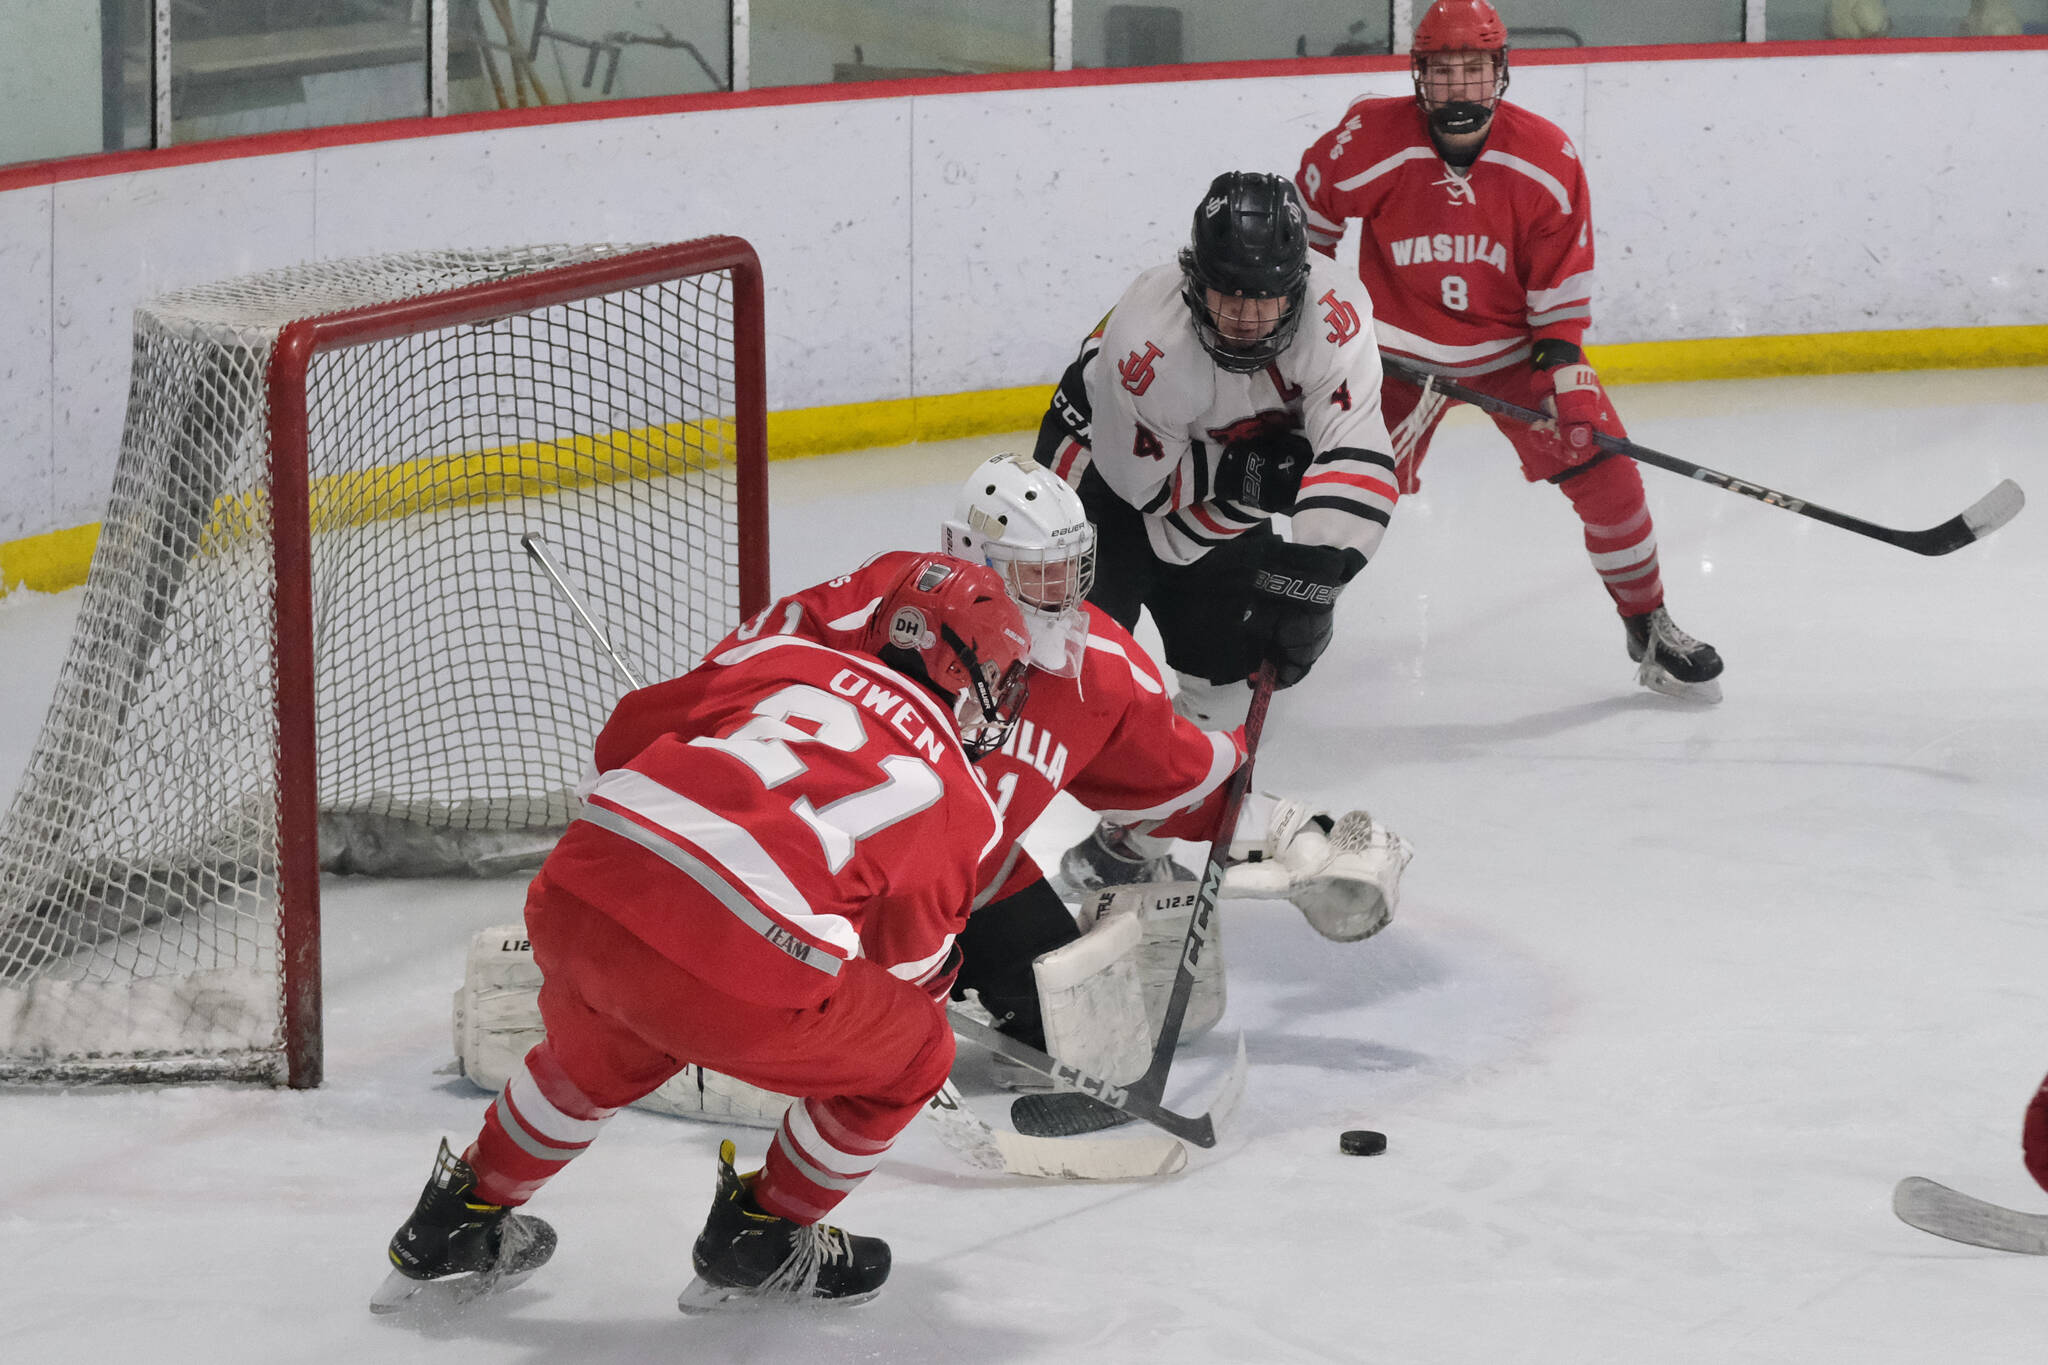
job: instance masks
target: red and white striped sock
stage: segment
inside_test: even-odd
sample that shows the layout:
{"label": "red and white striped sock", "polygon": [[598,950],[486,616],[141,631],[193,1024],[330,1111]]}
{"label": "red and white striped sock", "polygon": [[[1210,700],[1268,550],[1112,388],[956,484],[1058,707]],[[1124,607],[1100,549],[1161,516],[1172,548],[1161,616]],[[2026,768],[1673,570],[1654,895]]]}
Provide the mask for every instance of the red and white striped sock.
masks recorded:
{"label": "red and white striped sock", "polygon": [[908,1118],[880,1137],[874,1134],[898,1116],[892,1108],[877,1124],[865,1113],[873,1107],[842,1098],[822,1099],[811,1098],[790,1106],[752,1189],[754,1200],[765,1212],[806,1225],[820,1221],[877,1166]]}
{"label": "red and white striped sock", "polygon": [[567,1077],[545,1040],[531,1050],[488,1110],[481,1132],[464,1156],[478,1176],[477,1197],[492,1204],[519,1205],[527,1201],[542,1185],[586,1149],[615,1110],[596,1105]]}
{"label": "red and white striped sock", "polygon": [[1655,531],[1647,507],[1643,507],[1637,514],[1614,526],[1586,524],[1584,528],[1586,547],[1593,565],[1623,616],[1636,616],[1653,610],[1664,602]]}

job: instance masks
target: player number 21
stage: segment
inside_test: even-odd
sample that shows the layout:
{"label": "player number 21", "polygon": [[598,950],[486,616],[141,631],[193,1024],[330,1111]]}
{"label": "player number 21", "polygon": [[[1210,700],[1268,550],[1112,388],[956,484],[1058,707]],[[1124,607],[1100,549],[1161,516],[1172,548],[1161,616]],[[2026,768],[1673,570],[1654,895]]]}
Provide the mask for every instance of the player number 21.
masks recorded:
{"label": "player number 21", "polygon": [[[852,754],[867,745],[868,735],[858,709],[847,700],[815,687],[799,684],[783,688],[755,705],[753,717],[727,737],[696,737],[691,744],[724,751],[745,764],[772,790],[808,770],[792,746],[813,743]],[[830,871],[838,873],[852,857],[858,841],[935,805],[943,794],[943,781],[924,760],[900,753],[879,759],[883,782],[815,808],[808,795],[797,797],[790,809],[817,834]],[[808,722],[813,731],[792,722]]]}

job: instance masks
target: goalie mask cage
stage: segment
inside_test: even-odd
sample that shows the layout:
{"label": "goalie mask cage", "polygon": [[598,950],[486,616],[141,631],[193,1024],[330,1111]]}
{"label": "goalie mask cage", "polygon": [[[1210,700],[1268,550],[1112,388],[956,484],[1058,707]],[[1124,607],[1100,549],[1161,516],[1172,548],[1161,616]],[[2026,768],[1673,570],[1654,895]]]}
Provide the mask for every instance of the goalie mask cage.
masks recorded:
{"label": "goalie mask cage", "polygon": [[123,446],[77,623],[46,721],[0,831],[0,1080],[260,1079],[313,1086],[321,1079],[319,869],[441,873],[532,865],[574,815],[592,740],[624,688],[521,549],[521,534],[538,533],[575,577],[621,651],[656,678],[680,674],[767,596],[763,307],[759,262],[746,242],[727,237],[652,248],[558,247],[415,253],[289,268],[179,292],[138,310]]}

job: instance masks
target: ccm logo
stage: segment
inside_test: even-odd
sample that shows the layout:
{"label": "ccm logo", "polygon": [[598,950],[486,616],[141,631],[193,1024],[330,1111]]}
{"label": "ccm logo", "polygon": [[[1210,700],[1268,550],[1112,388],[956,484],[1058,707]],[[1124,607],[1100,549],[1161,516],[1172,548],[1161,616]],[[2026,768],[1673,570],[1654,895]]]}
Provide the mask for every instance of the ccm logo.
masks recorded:
{"label": "ccm logo", "polygon": [[1262,570],[1254,576],[1254,585],[1258,590],[1274,595],[1318,605],[1333,606],[1339,591],[1334,585],[1312,582]]}

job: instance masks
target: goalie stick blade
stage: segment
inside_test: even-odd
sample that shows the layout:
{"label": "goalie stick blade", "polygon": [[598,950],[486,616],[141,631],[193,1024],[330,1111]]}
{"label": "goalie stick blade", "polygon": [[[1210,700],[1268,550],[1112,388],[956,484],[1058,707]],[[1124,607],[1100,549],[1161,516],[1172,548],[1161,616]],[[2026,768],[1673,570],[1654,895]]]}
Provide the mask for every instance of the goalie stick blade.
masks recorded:
{"label": "goalie stick blade", "polygon": [[925,1106],[942,1142],[967,1164],[986,1171],[1037,1178],[1098,1181],[1147,1179],[1176,1173],[1187,1166],[1188,1154],[1184,1144],[1165,1134],[1147,1133],[1109,1139],[1049,1139],[996,1130],[975,1115],[950,1082]]}
{"label": "goalie stick blade", "polygon": [[[1106,1105],[1090,1096],[1073,1092],[1021,1095],[1011,1106],[1012,1124],[1024,1135],[1047,1138],[1079,1136],[1132,1122],[1138,1116]],[[1248,1057],[1241,1033],[1231,1068],[1206,1113],[1215,1129],[1220,1129],[1232,1115],[1242,1095],[1248,1068]]]}
{"label": "goalie stick blade", "polygon": [[1977,1199],[1929,1179],[1909,1176],[1898,1183],[1893,1194],[1893,1211],[1904,1222],[1923,1231],[1958,1242],[1998,1250],[2031,1255],[2048,1255],[2048,1215],[2029,1214]]}
{"label": "goalie stick blade", "polygon": [[1079,1136],[1135,1122],[1135,1116],[1108,1106],[1088,1096],[1070,1092],[1020,1095],[1012,1104],[1010,1114],[1012,1124],[1021,1134],[1043,1137],[1062,1137]]}

